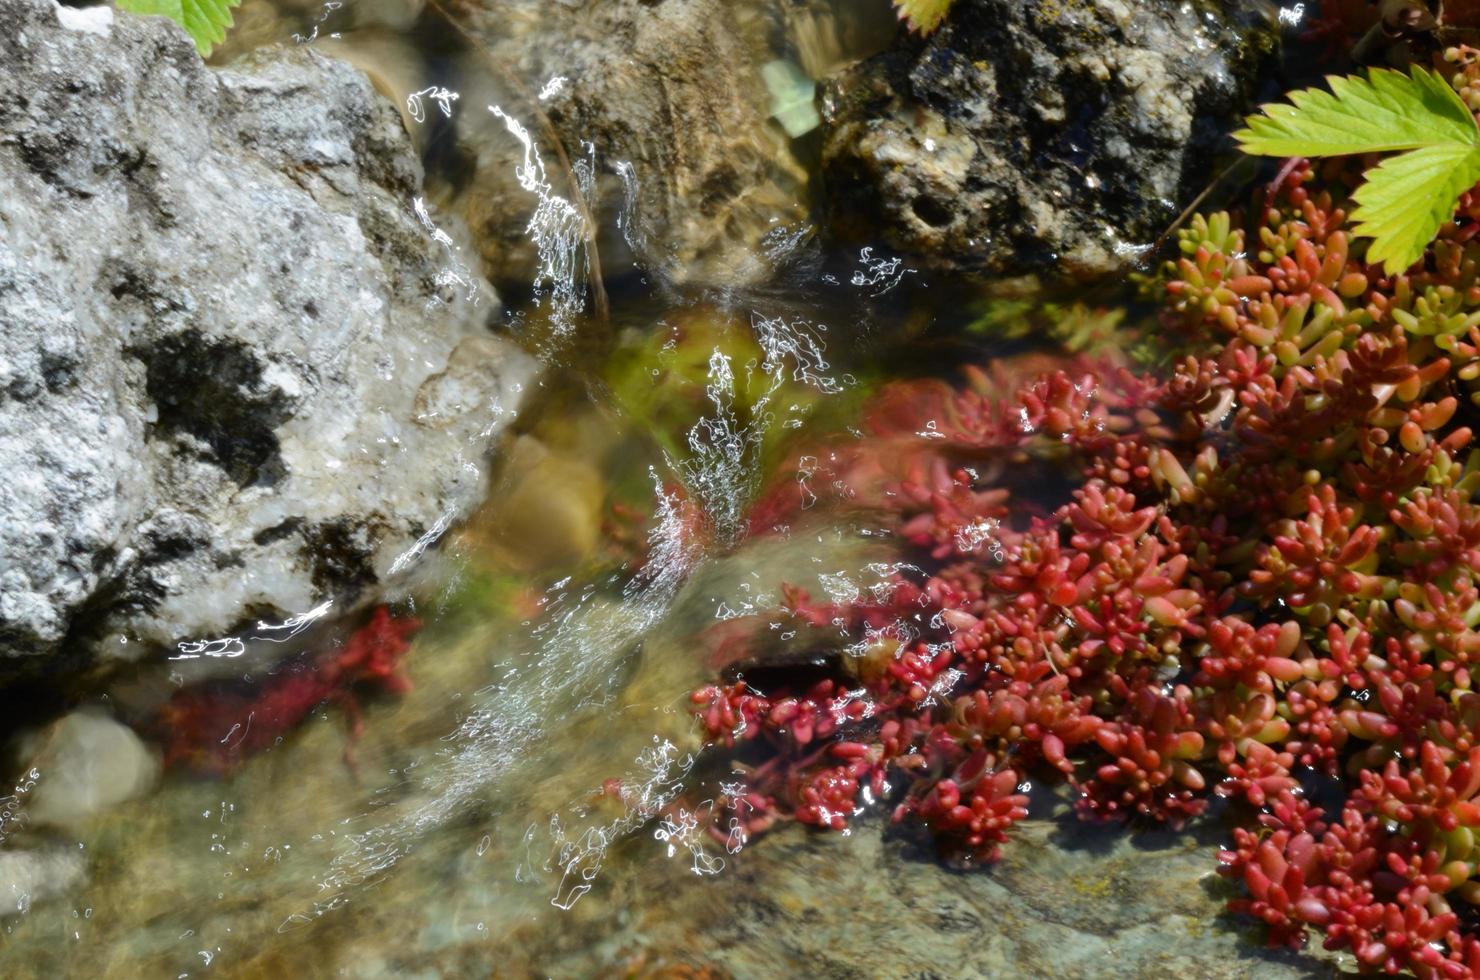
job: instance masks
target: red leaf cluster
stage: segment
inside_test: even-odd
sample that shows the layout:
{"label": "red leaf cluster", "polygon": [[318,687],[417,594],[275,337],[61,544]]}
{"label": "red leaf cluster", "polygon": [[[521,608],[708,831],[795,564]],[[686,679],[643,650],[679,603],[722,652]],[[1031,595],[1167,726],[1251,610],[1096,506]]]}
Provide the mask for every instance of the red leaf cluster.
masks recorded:
{"label": "red leaf cluster", "polygon": [[341,647],[281,666],[260,684],[245,686],[209,682],[177,691],[156,713],[148,726],[162,740],[165,765],[218,776],[229,772],[248,757],[269,748],[304,721],[313,710],[325,703],[339,704],[351,716],[351,737],[358,737],[363,727],[355,687],[367,687],[398,695],[411,689],[402,661],[421,622],[413,617],[397,617],[382,605]]}

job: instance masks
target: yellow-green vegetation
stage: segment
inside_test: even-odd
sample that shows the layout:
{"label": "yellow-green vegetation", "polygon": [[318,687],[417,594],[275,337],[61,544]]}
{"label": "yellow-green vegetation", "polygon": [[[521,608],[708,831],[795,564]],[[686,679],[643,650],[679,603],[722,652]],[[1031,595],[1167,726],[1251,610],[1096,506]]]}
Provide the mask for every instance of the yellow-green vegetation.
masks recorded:
{"label": "yellow-green vegetation", "polygon": [[212,48],[224,40],[227,28],[232,26],[231,8],[238,6],[242,0],[117,0],[117,5],[121,9],[141,14],[166,16],[182,26],[193,40],[199,52],[203,57],[209,54]]}
{"label": "yellow-green vegetation", "polygon": [[815,387],[797,378],[797,367],[786,355],[767,354],[744,319],[707,308],[697,308],[642,335],[632,334],[611,357],[602,373],[613,403],[634,431],[646,432],[673,461],[687,458],[692,452],[688,444],[695,424],[708,418],[756,438],[761,465],[774,460],[783,441],[823,405],[834,411],[844,412],[853,398],[826,397]]}
{"label": "yellow-green vegetation", "polygon": [[1067,303],[1045,303],[1033,298],[988,298],[967,327],[968,332],[999,340],[1046,339],[1072,353],[1086,353],[1109,344],[1124,346],[1125,334],[1123,327],[1125,309],[1091,306],[1079,301]]}
{"label": "yellow-green vegetation", "polygon": [[932,32],[942,23],[955,0],[893,0],[895,6],[901,19],[907,22],[911,29],[927,35]]}
{"label": "yellow-green vegetation", "polygon": [[1115,884],[1111,877],[1105,875],[1087,876],[1076,876],[1070,879],[1070,887],[1078,894],[1086,898],[1097,899],[1106,899],[1112,896],[1115,890]]}

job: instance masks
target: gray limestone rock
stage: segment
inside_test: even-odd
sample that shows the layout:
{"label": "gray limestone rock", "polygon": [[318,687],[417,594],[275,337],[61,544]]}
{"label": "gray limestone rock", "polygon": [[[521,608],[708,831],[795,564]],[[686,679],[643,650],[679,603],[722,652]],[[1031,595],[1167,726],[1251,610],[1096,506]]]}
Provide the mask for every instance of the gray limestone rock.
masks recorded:
{"label": "gray limestone rock", "polygon": [[180,29],[165,19],[60,8],[51,0],[0,0],[0,334],[0,660],[5,673],[60,651],[72,657],[129,656],[259,619],[280,619],[333,599],[339,609],[373,595],[399,557],[429,531],[465,514],[483,495],[488,442],[510,419],[535,371],[530,358],[486,330],[499,304],[488,284],[468,273],[456,228],[419,205],[421,168],[397,114],[353,67],[304,50],[270,52],[223,71],[205,67]]}

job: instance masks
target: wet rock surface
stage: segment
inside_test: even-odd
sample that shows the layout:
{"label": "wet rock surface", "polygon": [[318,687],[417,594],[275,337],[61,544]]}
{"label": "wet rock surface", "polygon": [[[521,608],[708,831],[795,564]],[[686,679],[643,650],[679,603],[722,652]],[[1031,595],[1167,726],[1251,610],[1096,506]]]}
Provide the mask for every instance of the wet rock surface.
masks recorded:
{"label": "wet rock surface", "polygon": [[[487,48],[467,56],[462,111],[482,115],[460,123],[462,164],[477,174],[460,198],[462,210],[479,238],[505,257],[525,243],[532,199],[512,179],[523,150],[483,108],[494,101],[523,122],[543,155],[549,181],[557,194],[575,201],[570,175],[584,168],[594,176],[589,198],[599,226],[609,232],[601,239],[604,272],[620,274],[629,257],[664,280],[682,284],[713,285],[753,282],[768,273],[764,242],[772,227],[805,218],[798,199],[806,179],[783,132],[765,115],[766,94],[745,39],[754,27],[740,22],[736,5],[719,0],[614,0],[597,3],[549,3],[544,0],[499,0],[479,4],[465,22]],[[563,165],[552,138],[557,138],[570,167]]]}
{"label": "wet rock surface", "polygon": [[[849,836],[820,834],[792,825],[727,859],[732,865],[715,878],[669,881],[655,907],[649,906],[625,935],[612,934],[601,954],[632,968],[706,968],[736,979],[769,977],[782,962],[798,975],[825,977],[1106,977],[1192,976],[1219,980],[1256,976],[1289,980],[1337,976],[1331,960],[1260,948],[1238,921],[1220,914],[1226,895],[1217,885],[1215,843],[1166,834],[1137,838],[1116,827],[1083,832],[1072,817],[1029,820],[1018,828],[996,867],[955,870],[935,862],[933,849],[898,837],[882,815],[861,820]],[[542,963],[555,974],[581,972],[582,958]],[[611,895],[607,902],[641,904],[635,892]]]}
{"label": "wet rock surface", "polygon": [[1247,108],[1252,77],[1274,39],[1257,6],[1217,0],[1193,3],[1180,0],[958,0],[944,26],[926,41],[904,37],[891,49],[833,77],[825,91],[823,163],[832,226],[845,238],[882,241],[941,272],[986,278],[1046,272],[1084,278],[1119,272],[1133,263],[1213,176],[1211,165],[1238,113]]}
{"label": "wet rock surface", "polygon": [[34,774],[35,785],[26,798],[26,814],[30,824],[71,827],[149,791],[158,777],[159,762],[134,731],[102,712],[84,709],[68,714],[25,740],[20,754],[27,759],[26,770]]}
{"label": "wet rock surface", "polygon": [[277,51],[221,72],[203,66],[182,31],[162,18],[63,15],[51,0],[0,0],[0,304],[0,590],[0,652],[12,671],[27,655],[130,656],[257,619],[283,618],[332,599],[340,609],[372,593],[417,538],[474,507],[487,485],[482,462],[490,439],[510,418],[534,372],[529,358],[486,332],[498,298],[461,266],[466,253],[432,235],[435,217],[414,212],[422,171],[397,115],[354,68],[307,51]]}
{"label": "wet rock surface", "polygon": [[[532,237],[532,218],[553,228],[567,201],[596,225],[600,271],[614,281],[636,270],[672,286],[721,289],[765,282],[808,222],[808,178],[797,146],[772,118],[763,62],[776,56],[778,44],[807,71],[822,74],[863,51],[878,51],[897,28],[887,2],[865,12],[840,0],[800,0],[772,7],[721,0],[473,0],[360,2],[326,13],[308,0],[246,0],[235,15],[238,25],[212,59],[226,64],[255,47],[300,38],[359,66],[399,105],[425,156],[432,193],[467,221],[479,240],[487,272],[518,297],[536,274],[542,258]],[[546,204],[517,171],[526,164],[524,146],[487,107],[497,105],[527,131],[532,143],[534,181],[545,183]],[[445,115],[433,93],[451,93]],[[581,240],[580,228],[570,228],[565,245]]]}

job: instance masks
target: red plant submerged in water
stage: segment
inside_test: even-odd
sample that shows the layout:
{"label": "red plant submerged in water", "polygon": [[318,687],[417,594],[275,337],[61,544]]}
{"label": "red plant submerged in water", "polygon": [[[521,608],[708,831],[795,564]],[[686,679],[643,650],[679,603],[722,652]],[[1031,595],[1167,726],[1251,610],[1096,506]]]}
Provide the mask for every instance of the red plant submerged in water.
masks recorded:
{"label": "red plant submerged in water", "polygon": [[209,682],[177,692],[157,711],[149,727],[161,736],[165,765],[216,775],[226,774],[245,759],[274,745],[286,733],[297,727],[319,706],[330,701],[343,707],[351,719],[350,738],[357,738],[364,728],[354,687],[365,686],[400,695],[412,688],[402,661],[421,622],[413,617],[396,617],[383,605],[340,647],[284,666],[261,683],[249,689]]}
{"label": "red plant submerged in water", "polygon": [[[795,480],[762,497],[750,524],[756,533],[792,521],[818,486],[889,516],[921,570],[898,574],[888,595],[828,605],[791,590],[793,618],[822,646],[852,640],[832,675],[792,686],[770,674],[693,692],[693,707],[711,741],[761,758],[730,797],[728,838],[764,829],[782,817],[838,829],[874,800],[895,801],[895,820],[921,820],[951,853],[990,861],[1027,809],[1018,787],[1032,775],[1067,779],[1087,819],[1142,818],[1179,824],[1203,811],[1211,794],[1232,798],[1243,819],[1221,868],[1247,890],[1231,907],[1266,922],[1271,942],[1299,947],[1313,928],[1368,969],[1460,978],[1480,971],[1480,699],[1471,664],[1480,651],[1480,455],[1470,450],[1480,391],[1480,195],[1468,194],[1423,261],[1396,277],[1368,264],[1344,228],[1355,164],[1287,166],[1245,234],[1226,213],[1198,219],[1180,235],[1181,257],[1149,284],[1180,357],[1164,375],[1136,374],[1113,355],[1025,379],[971,369],[959,390],[934,382],[896,385],[881,394],[865,426],[874,441],[813,449]],[[1017,499],[997,476],[1016,486],[1072,486],[1057,506]],[[1305,789],[1325,783],[1336,802],[1318,807]],[[1475,60],[1466,58],[1457,86],[1474,86]]]}

